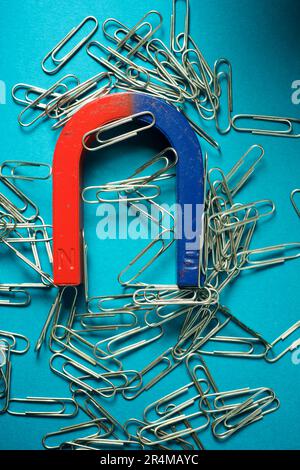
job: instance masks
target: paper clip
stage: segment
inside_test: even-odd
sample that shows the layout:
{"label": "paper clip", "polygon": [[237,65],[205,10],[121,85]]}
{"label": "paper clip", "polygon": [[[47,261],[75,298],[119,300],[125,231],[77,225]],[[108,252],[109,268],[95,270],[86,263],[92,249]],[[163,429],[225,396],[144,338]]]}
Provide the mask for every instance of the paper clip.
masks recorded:
{"label": "paper clip", "polygon": [[[299,138],[300,134],[295,134],[294,126],[296,123],[300,123],[300,119],[295,118],[283,117],[261,115],[243,114],[239,114],[232,117],[231,126],[237,131],[242,132],[246,132],[251,133],[255,135],[260,135],[280,137]],[[256,122],[258,121],[277,124],[281,125],[287,129],[274,130],[270,129],[249,128],[245,127],[238,127],[236,123],[239,120],[251,120]]]}
{"label": "paper clip", "polygon": [[189,30],[189,0],[183,0],[186,6],[184,20],[183,44],[181,47],[178,41],[176,31],[177,14],[178,4],[181,0],[173,0],[172,7],[170,38],[170,46],[171,50],[175,53],[182,53],[186,49],[188,44]]}
{"label": "paper clip", "polygon": [[[124,398],[128,400],[132,400],[141,395],[145,391],[147,391],[173,370],[181,363],[173,360],[171,353],[172,348],[170,346],[167,350],[152,361],[139,372],[139,376],[142,381],[136,392],[128,394],[128,388],[123,390],[122,394]],[[146,375],[154,370],[162,366],[162,370],[160,371],[146,383],[144,379]],[[133,380],[128,383],[128,384],[132,384]]]}
{"label": "paper clip", "polygon": [[[12,97],[15,102],[22,105],[28,105],[35,101],[37,96],[39,96],[46,92],[46,89],[29,84],[23,83],[17,83],[12,89]],[[61,97],[61,93],[54,92],[49,94],[49,99],[56,99]],[[44,110],[47,105],[41,101],[40,103],[36,103],[35,108]],[[18,96],[18,93],[21,89],[25,95],[22,98]],[[62,84],[62,89],[67,90],[68,88],[66,84]],[[33,95],[34,99],[30,97]]]}
{"label": "paper clip", "polygon": [[[148,61],[149,60],[147,56],[141,52],[137,50],[133,51],[133,47],[128,41],[128,36],[131,31],[131,40],[136,42],[139,44],[138,48],[141,46],[145,46],[146,43],[154,33],[151,25],[147,23],[142,23],[137,27],[129,28],[118,20],[114,18],[108,18],[103,22],[102,29],[105,37],[110,40],[114,42],[119,46],[121,40],[124,40],[124,36],[127,36],[127,41],[122,43],[122,48],[130,53],[135,56],[144,61]],[[138,30],[143,28],[145,26],[149,26],[149,31],[147,35],[146,41],[144,43],[145,36],[142,36],[137,33]],[[116,29],[115,30],[114,34],[110,34],[108,30],[109,28],[109,23],[114,25]],[[135,28],[135,32],[132,31]],[[128,54],[127,57],[131,57]]]}
{"label": "paper clip", "polygon": [[110,92],[115,87],[113,76],[110,72],[102,72],[81,83],[69,90],[67,89],[60,97],[52,99],[46,106],[46,113],[49,118],[58,120],[52,127],[52,129],[57,129],[66,123],[74,113],[78,111],[82,106],[91,101]]}
{"label": "paper clip", "polygon": [[[27,337],[18,333],[16,333],[0,330],[0,341],[2,341],[2,336],[9,343],[10,347],[10,353],[21,354],[19,355],[24,354],[28,351],[30,347],[30,343]],[[22,350],[17,348],[17,344],[18,340],[25,342],[25,346]]]}
{"label": "paper clip", "polygon": [[300,346],[300,337],[299,339],[295,341],[280,353],[275,356],[271,357],[269,353],[278,342],[286,340],[289,336],[297,330],[300,329],[300,321],[298,321],[286,331],[275,340],[271,343],[264,356],[265,360],[268,362],[272,363],[276,362],[284,356],[287,352],[292,351],[296,349]]}
{"label": "paper clip", "polygon": [[[56,44],[50,52],[46,54],[42,61],[41,65],[44,72],[50,75],[57,73],[79,50],[93,35],[97,31],[98,27],[98,20],[92,16],[88,16],[77,26],[72,28],[66,36]],[[56,56],[69,40],[88,22],[93,22],[95,25],[89,34],[87,35],[67,53],[63,57],[59,59]],[[51,70],[47,69],[45,63],[50,57],[55,65],[55,67]]]}
{"label": "paper clip", "polygon": [[[106,375],[112,374],[111,368],[103,366],[99,363],[93,364],[96,369],[92,369],[70,357],[61,353],[55,353],[50,359],[50,370],[70,383],[71,390],[74,394],[74,389],[75,383],[81,390],[87,390],[93,393],[108,397],[113,397],[116,392],[116,388]],[[124,380],[127,380],[126,375]]]}
{"label": "paper clip", "polygon": [[[143,327],[139,326],[130,330],[121,333],[111,337],[97,342],[94,348],[94,354],[97,358],[105,360],[115,358],[119,356],[149,344],[157,340],[163,336],[164,332],[160,326],[155,328],[151,328],[146,325]],[[139,335],[143,338],[131,344],[126,346],[120,347],[117,349],[113,349],[113,345],[119,342],[123,343],[124,339],[130,338],[135,335]],[[144,332],[151,332],[156,329],[158,333],[153,335],[151,338],[144,338]],[[102,351],[98,346],[107,343],[107,353]]]}
{"label": "paper clip", "polygon": [[4,297],[5,298],[0,299],[0,306],[20,306],[25,307],[29,305],[31,301],[31,295],[26,291],[22,289],[12,288],[9,287],[7,288],[0,285],[0,295]]}
{"label": "paper clip", "polygon": [[0,371],[0,415],[6,412],[8,408],[9,404],[11,387],[11,362],[10,358],[11,352],[9,343],[4,339],[0,341],[1,360]]}
{"label": "paper clip", "polygon": [[[162,420],[168,419],[192,406],[200,400],[200,395],[198,391],[197,387],[195,387],[194,380],[176,389],[170,393],[162,397],[148,405],[144,410],[144,419],[146,423],[150,424],[154,424]],[[155,419],[147,417],[151,412],[151,411],[155,413]],[[181,402],[179,404],[175,404],[172,400],[177,399]],[[198,383],[204,383],[202,378],[197,380]],[[195,388],[197,391],[196,396],[194,393]],[[190,396],[192,392],[193,396]]]}
{"label": "paper clip", "polygon": [[47,116],[47,110],[46,106],[42,108],[42,112],[38,114],[35,118],[28,122],[24,122],[22,119],[25,113],[26,113],[30,110],[37,108],[37,105],[39,105],[46,99],[53,98],[53,93],[60,89],[61,87],[65,87],[64,80],[70,79],[74,79],[78,86],[79,82],[78,78],[75,75],[69,74],[63,77],[56,82],[48,89],[42,93],[33,101],[28,104],[21,112],[18,117],[19,124],[23,127],[29,127],[38,121],[38,120]]}
{"label": "paper clip", "polygon": [[[137,135],[141,132],[147,130],[151,128],[155,125],[155,116],[150,112],[145,111],[140,113],[134,114],[127,117],[115,121],[111,123],[85,133],[82,139],[82,144],[85,149],[89,151],[97,151],[102,148],[121,142]],[[142,122],[143,126],[136,129],[105,140],[100,140],[100,135],[105,132],[116,128],[117,127],[130,123],[141,118],[141,122],[143,117],[147,117],[145,118],[146,124]],[[93,136],[100,145],[91,147],[87,145]],[[147,121],[150,116],[150,123]],[[139,126],[141,124],[138,122]]]}
{"label": "paper clip", "polygon": [[[83,330],[87,332],[109,330],[117,330],[121,328],[133,328],[137,325],[138,319],[135,313],[130,311],[124,310],[118,310],[120,311],[112,312],[90,313],[76,314],[76,319],[79,319]],[[105,319],[112,319],[118,318],[116,319],[120,320],[116,323],[104,323]],[[121,322],[127,315],[129,318],[127,322]],[[100,320],[99,324],[94,323],[95,320]]]}
{"label": "paper clip", "polygon": [[[58,398],[50,397],[52,398],[40,397],[28,397],[24,398],[10,398],[10,403],[16,403],[42,405],[48,404],[53,406],[58,405],[59,409],[56,411],[35,411],[31,410],[27,411],[15,411],[9,408],[8,408],[7,412],[11,415],[18,416],[43,417],[49,417],[62,418],[73,417],[77,415],[78,411],[78,406],[74,399],[68,398]],[[66,413],[67,406],[71,404],[74,409],[70,412]]]}
{"label": "paper clip", "polygon": [[[18,188],[9,180],[5,178],[0,176],[0,182],[4,184],[12,193],[17,199],[23,203],[23,206],[17,206],[16,203],[12,203],[4,194],[0,193],[0,205],[6,209],[9,214],[9,217],[13,217],[18,222],[24,223],[25,221],[30,222],[35,222],[39,215],[39,209],[37,205],[22,191]],[[26,216],[25,214],[30,208],[33,213],[34,214]]]}
{"label": "paper clip", "polygon": [[[270,200],[265,199],[246,204],[235,204],[229,209],[222,212],[213,214],[209,219],[209,225],[212,230],[216,233],[221,233],[227,230],[245,225],[271,215],[275,212],[275,204]],[[245,219],[240,220],[238,217],[239,214],[243,215],[246,209],[255,209],[257,213],[252,216]],[[265,209],[269,207],[268,211]],[[261,212],[257,212],[260,209]]]}
{"label": "paper clip", "polygon": [[[230,131],[231,127],[231,114],[233,110],[233,101],[232,78],[232,67],[230,62],[225,58],[220,58],[215,62],[214,67],[214,85],[216,96],[220,99],[222,93],[221,84],[222,79],[225,79],[227,84],[227,119],[228,123],[227,127],[223,128],[220,127],[219,117],[220,111],[220,105],[215,114],[216,123],[216,127],[219,133],[225,135]],[[222,71],[218,72],[218,70],[222,65],[227,67],[227,71]]]}
{"label": "paper clip", "polygon": [[[238,269],[243,270],[264,267],[280,263],[284,263],[286,261],[299,258],[300,254],[299,247],[300,249],[300,242],[295,242],[291,243],[288,243],[266,247],[249,250],[242,251],[237,253],[237,258],[242,258],[242,264]],[[298,250],[295,254],[278,256],[272,256],[272,252],[276,254],[279,251],[283,251],[288,249],[293,250],[297,249]],[[267,254],[271,252],[271,256],[268,258],[263,258],[255,260],[255,256]]]}
{"label": "paper clip", "polygon": [[[104,66],[113,73],[116,78],[119,81],[128,83],[129,87],[133,87],[142,90],[149,85],[150,79],[149,72],[144,68],[137,65],[131,60],[116,50],[104,45],[97,41],[91,41],[86,47],[87,54],[97,62]],[[104,51],[107,57],[106,59],[102,54],[100,56],[90,50],[94,48]]]}
{"label": "paper clip", "polygon": [[[101,296],[90,297],[88,300],[88,305],[87,305],[89,313],[94,313],[103,312],[110,313],[119,312],[120,310],[131,311],[138,309],[138,306],[134,304],[133,299],[133,294],[119,294],[121,295]],[[105,305],[108,304],[108,306]]]}
{"label": "paper clip", "polygon": [[[54,350],[52,343],[50,346],[51,351],[55,353],[53,357],[67,349],[81,358],[94,366],[99,365],[108,371],[108,372],[112,370],[104,366],[100,362],[96,360],[94,353],[95,345],[89,341],[83,336],[68,328],[61,325],[56,325],[52,330],[52,338],[55,342],[61,346],[61,350],[59,351]],[[84,346],[92,352],[91,355],[76,346],[72,343],[72,339],[78,343],[83,349]],[[58,329],[66,332],[69,336],[64,336],[63,340],[55,333]],[[113,358],[112,359],[116,365],[118,370],[121,368],[121,363],[117,359]],[[104,359],[110,359],[105,352],[99,349]]]}
{"label": "paper clip", "polygon": [[[128,47],[128,42],[131,38],[137,40],[137,44],[131,47],[127,56],[129,58],[137,53],[139,49],[147,43],[150,39],[157,31],[161,27],[163,19],[161,14],[157,11],[151,10],[142,17],[126,34],[123,39],[118,42],[117,49],[121,49],[126,46]],[[159,23],[153,29],[151,23],[144,21],[151,15],[157,15],[159,19]],[[150,27],[149,28],[149,32],[145,36],[141,38],[136,35],[137,31],[141,28],[146,26]]]}
{"label": "paper clip", "polygon": [[[157,236],[129,262],[127,266],[119,273],[118,278],[119,283],[124,286],[143,285],[142,281],[136,281],[144,271],[155,262],[158,257],[166,251],[168,247],[172,244],[174,240],[169,241],[164,239],[163,235],[171,232],[167,229]],[[157,246],[158,245],[155,252],[149,260],[146,259],[142,267],[137,268],[137,272],[134,272],[130,274],[127,274],[128,278],[124,279],[124,275],[134,267],[140,260],[144,258],[147,253],[153,251],[152,248]],[[137,303],[135,297],[133,302]],[[137,291],[133,294],[136,295]]]}
{"label": "paper clip", "polygon": [[[255,405],[255,399],[263,392],[269,389],[261,389],[257,389],[258,391],[243,403],[233,408],[212,423],[212,431],[214,436],[218,439],[226,439],[238,431],[251,424],[263,418],[265,415],[275,411],[280,407],[280,403],[273,391],[269,399],[258,399]],[[217,432],[217,429],[221,424],[226,430],[222,432]],[[242,416],[239,422],[236,418],[240,415]],[[233,424],[229,423],[230,418],[233,422]],[[274,406],[270,408],[273,402],[275,402]]]}
{"label": "paper clip", "polygon": [[[123,180],[114,181],[102,186],[89,186],[83,189],[82,194],[82,198],[85,203],[92,204],[99,204],[98,190],[103,189],[109,191],[111,187],[113,191],[117,187],[126,191],[127,185],[130,187],[147,187],[148,183],[169,179],[175,175],[175,173],[165,173],[177,164],[178,158],[174,149],[169,147],[165,149],[137,169],[136,169],[134,173],[127,178]],[[163,164],[162,168],[161,168],[149,175],[145,176],[141,176],[141,174],[150,167],[156,165],[158,162]],[[91,191],[96,192],[96,197],[92,198],[87,198],[86,193]],[[139,195],[139,200],[143,200],[148,197],[141,195],[141,191],[138,191]]]}
{"label": "paper clip", "polygon": [[[69,433],[88,429],[88,434],[80,437],[79,441],[83,443],[86,440],[92,440],[96,439],[100,436],[102,428],[101,423],[104,419],[96,419],[92,420],[78,424],[75,424],[71,426],[61,428],[60,430],[46,434],[43,438],[42,441],[43,446],[47,449],[60,449],[61,443],[60,441],[58,444],[50,446],[47,443],[47,441],[54,437],[58,436],[62,436]],[[90,433],[92,428],[96,428],[96,432],[91,434]]]}
{"label": "paper clip", "polygon": [[[51,165],[46,163],[36,162],[23,161],[11,160],[5,160],[0,166],[0,176],[7,178],[23,180],[31,181],[36,180],[45,180],[50,178],[52,171]],[[47,170],[46,174],[39,175],[35,175],[31,173],[27,177],[26,175],[18,174],[17,171],[23,168],[27,168],[28,166],[31,171],[34,168],[46,168]],[[5,174],[4,169],[9,167],[10,171],[10,174]]]}
{"label": "paper clip", "polygon": [[57,310],[61,297],[61,292],[59,289],[53,303],[52,304],[40,334],[35,346],[35,351],[39,351],[41,347],[45,341],[47,333],[48,330],[53,319],[56,314],[57,316]]}
{"label": "paper clip", "polygon": [[263,146],[255,144],[249,148],[226,175],[226,179],[227,185],[233,177],[235,177],[239,170],[245,165],[247,160],[258,150],[259,154],[258,155],[253,162],[245,172],[245,170],[238,182],[232,187],[230,187],[230,191],[232,198],[240,190],[250,177],[253,173],[256,167],[263,157],[265,152]]}
{"label": "paper clip", "polygon": [[[198,432],[207,428],[210,422],[210,419],[208,415],[198,411],[187,415],[181,414],[177,417],[170,418],[159,422],[154,425],[152,424],[147,425],[140,430],[138,434],[140,440],[144,445],[148,445],[152,446],[164,443],[171,440],[187,436],[196,432]],[[178,430],[174,430],[174,426],[185,422],[191,419],[195,419],[196,422],[195,427],[186,427],[183,429]],[[153,440],[143,434],[150,432],[150,435],[154,436],[154,440]],[[166,433],[165,428],[169,426],[173,431],[170,433]],[[203,424],[201,421],[201,417],[202,418]],[[159,438],[158,436],[164,436]]]}

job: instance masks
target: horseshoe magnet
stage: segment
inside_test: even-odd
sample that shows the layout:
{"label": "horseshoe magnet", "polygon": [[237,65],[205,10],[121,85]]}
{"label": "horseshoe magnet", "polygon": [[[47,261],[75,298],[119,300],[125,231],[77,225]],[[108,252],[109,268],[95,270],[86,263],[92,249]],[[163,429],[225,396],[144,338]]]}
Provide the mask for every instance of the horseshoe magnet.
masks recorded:
{"label": "horseshoe magnet", "polygon": [[[172,106],[161,100],[145,94],[123,93],[118,93],[99,98],[85,105],[69,120],[62,131],[56,145],[53,162],[53,258],[54,282],[56,286],[79,285],[82,281],[82,243],[81,220],[81,182],[82,162],[85,151],[82,144],[82,137],[90,131],[112,122],[135,114],[147,112],[151,113],[155,119],[155,126],[165,137],[177,153],[178,157],[177,170],[177,202],[181,208],[178,218],[182,228],[182,235],[177,241],[177,283],[180,288],[193,287],[199,286],[200,272],[199,260],[201,235],[197,229],[200,215],[196,213],[197,207],[202,207],[204,200],[204,174],[201,147],[195,134],[185,117]],[[188,232],[195,234],[193,242],[184,228],[186,224],[186,218],[189,223]],[[148,120],[144,114],[142,120]]]}

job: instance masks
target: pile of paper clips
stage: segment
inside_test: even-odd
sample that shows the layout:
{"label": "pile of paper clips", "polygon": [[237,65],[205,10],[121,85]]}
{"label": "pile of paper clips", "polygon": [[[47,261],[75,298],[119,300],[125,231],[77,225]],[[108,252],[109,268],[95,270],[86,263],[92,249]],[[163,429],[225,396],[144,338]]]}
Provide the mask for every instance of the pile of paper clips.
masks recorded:
{"label": "pile of paper clips", "polygon": [[[18,188],[17,182],[48,179],[51,175],[51,166],[41,163],[6,161],[0,167],[0,181],[12,195],[11,199],[0,193],[0,241],[16,256],[40,276],[36,284],[0,284],[0,306],[18,305],[27,307],[31,300],[30,289],[57,289],[57,294],[35,347],[38,352],[49,336],[49,347],[53,354],[50,361],[51,371],[70,383],[71,398],[36,397],[16,398],[11,395],[11,373],[13,356],[28,352],[30,340],[19,334],[0,330],[0,413],[9,413],[16,416],[71,418],[79,413],[84,416],[80,422],[46,434],[42,441],[46,449],[84,449],[89,450],[123,448],[172,449],[204,449],[198,433],[210,427],[214,436],[222,441],[279,408],[279,401],[274,391],[265,387],[220,391],[203,358],[207,355],[263,360],[272,363],[299,346],[299,340],[278,353],[273,348],[300,327],[300,320],[271,343],[238,319],[220,302],[222,291],[244,271],[278,264],[300,257],[300,242],[286,243],[262,248],[250,249],[257,226],[276,211],[274,203],[267,199],[242,203],[238,199],[239,192],[254,172],[265,152],[261,146],[253,144],[226,175],[221,168],[208,169],[207,156],[205,163],[205,188],[204,241],[201,256],[201,267],[206,280],[203,288],[179,290],[177,286],[144,283],[141,278],[148,267],[172,245],[173,241],[163,239],[165,210],[157,201],[163,182],[174,177],[177,157],[172,147],[165,149],[125,179],[85,188],[81,196],[85,203],[107,202],[105,195],[115,193],[108,201],[119,202],[126,195],[126,203],[133,206],[140,201],[156,206],[160,214],[157,222],[161,233],[121,271],[118,280],[125,290],[121,295],[90,297],[88,288],[87,247],[85,243],[85,312],[78,311],[79,290],[75,287],[56,288],[50,275],[52,260],[50,225],[45,223],[39,212],[38,205]],[[198,113],[199,121],[213,121],[220,135],[226,134],[232,129],[255,134],[298,138],[295,129],[299,119],[241,114],[233,116],[232,81],[232,67],[227,59],[219,59],[211,69],[189,32],[189,4],[187,0],[183,32],[176,33],[177,0],[173,0],[170,46],[153,36],[162,25],[162,15],[156,11],[150,11],[132,28],[111,17],[103,22],[104,37],[115,44],[115,48],[105,46],[97,41],[88,42],[98,29],[98,20],[92,16],[86,18],[66,35],[42,60],[42,71],[51,75],[56,73],[86,44],[87,54],[108,70],[80,83],[76,76],[69,74],[59,79],[48,89],[22,83],[15,86],[12,92],[13,99],[24,107],[18,119],[21,126],[27,127],[46,117],[54,120],[53,129],[61,128],[82,106],[100,96],[122,90],[149,93],[173,104],[185,115],[196,132],[217,150],[220,146],[190,115],[191,108]],[[140,415],[123,422],[105,408],[105,400],[120,395],[126,400],[133,400],[153,387],[177,367],[186,368],[190,381],[183,386],[149,404]],[[168,327],[173,321],[180,322],[177,341],[139,370],[125,368],[124,357],[168,334]],[[58,53],[86,24],[91,24],[91,32],[61,58]],[[278,129],[257,129],[237,126],[241,120],[278,124]],[[82,139],[86,149],[92,151],[116,141],[101,141],[99,132],[91,148],[88,134]],[[156,254],[140,268],[135,268],[155,245],[159,247]],[[44,245],[50,268],[43,268],[39,248]],[[227,123],[221,123],[221,102],[225,97]],[[296,188],[290,196],[296,211],[300,215],[294,196],[300,190]],[[18,249],[20,242],[28,247],[32,255]],[[234,337],[226,331],[229,324],[238,332]],[[35,115],[26,121],[25,115]]]}

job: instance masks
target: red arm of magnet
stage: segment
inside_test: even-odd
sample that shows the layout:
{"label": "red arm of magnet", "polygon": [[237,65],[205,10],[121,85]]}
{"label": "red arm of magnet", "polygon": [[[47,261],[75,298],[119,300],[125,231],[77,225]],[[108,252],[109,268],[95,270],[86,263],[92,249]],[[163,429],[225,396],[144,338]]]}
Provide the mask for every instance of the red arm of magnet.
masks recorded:
{"label": "red arm of magnet", "polygon": [[82,145],[82,139],[85,133],[115,120],[123,118],[133,114],[132,94],[123,93],[103,97],[86,105],[74,115],[64,128],[60,136],[55,149],[53,164],[53,231],[54,281],[55,285],[79,285],[82,281],[81,277],[82,267],[81,210],[81,161],[85,151]]}

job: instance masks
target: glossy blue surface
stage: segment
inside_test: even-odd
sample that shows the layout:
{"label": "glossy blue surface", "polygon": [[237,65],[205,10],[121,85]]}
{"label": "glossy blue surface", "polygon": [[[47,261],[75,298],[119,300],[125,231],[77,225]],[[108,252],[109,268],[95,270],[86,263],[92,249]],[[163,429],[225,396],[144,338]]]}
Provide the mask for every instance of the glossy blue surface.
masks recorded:
{"label": "glossy blue surface", "polygon": [[[218,57],[228,57],[233,67],[234,113],[249,113],[299,116],[300,105],[292,104],[292,82],[300,79],[299,33],[300,8],[294,0],[191,0],[191,32],[210,64]],[[9,159],[51,162],[57,136],[47,121],[33,129],[22,130],[17,123],[17,115],[21,108],[12,102],[8,92],[15,83],[24,82],[47,87],[57,78],[44,75],[39,64],[45,54],[75,25],[87,15],[95,15],[101,24],[105,18],[114,17],[131,26],[149,9],[159,9],[166,20],[160,37],[168,41],[171,2],[166,0],[145,0],[141,2],[125,0],[85,0],[25,0],[2,0],[0,20],[0,78],[7,88],[7,103],[0,106],[1,160]],[[280,409],[224,442],[216,442],[208,429],[199,436],[206,449],[300,449],[300,402],[299,398],[300,366],[294,365],[289,354],[273,366],[263,361],[207,357],[207,363],[220,390],[265,386],[275,389],[281,403]],[[239,195],[239,203],[270,197],[276,204],[276,215],[260,224],[253,243],[257,247],[299,240],[299,219],[292,208],[289,193],[300,185],[299,140],[239,134],[233,131],[219,139],[222,150],[221,156],[202,141],[202,148],[209,151],[210,167],[221,166],[226,172],[253,143],[263,144],[266,154],[261,164]],[[222,304],[227,305],[237,317],[272,341],[299,319],[299,260],[268,269],[243,273],[222,295]],[[29,337],[32,345],[27,355],[13,357],[12,396],[69,396],[68,384],[50,372],[48,365],[50,354],[45,347],[36,355],[34,346],[50,307],[55,292],[32,292],[32,304],[26,308],[0,307],[0,329],[22,333]],[[121,291],[116,282],[117,275],[146,242],[122,240],[99,241],[96,236],[97,215],[95,206],[85,206],[85,229],[89,252],[90,295],[107,295]],[[85,184],[99,184],[113,179],[124,178],[153,154],[153,148],[160,150],[159,142],[145,143],[141,138],[136,146],[127,141],[122,147],[106,149],[100,159],[86,156]],[[0,449],[41,449],[41,436],[62,426],[72,424],[70,420],[20,418],[0,415]],[[102,401],[111,412],[122,421],[132,417],[141,418],[143,409],[148,403],[190,381],[183,365],[136,400],[130,403],[121,399]],[[174,342],[180,325],[176,321],[168,324],[164,338],[126,357],[126,367],[140,369]],[[1,245],[0,283],[36,281],[36,276]],[[169,284],[176,282],[176,254],[173,249],[148,270],[145,281]],[[41,213],[47,222],[51,223],[51,181],[28,183],[20,185],[39,205]],[[75,72],[83,80],[99,72],[100,67],[81,50],[57,76]],[[175,185],[170,185],[166,199],[175,200]],[[93,39],[105,42],[100,27]],[[207,124],[207,129],[214,137],[219,138],[212,125]],[[84,421],[81,415],[76,422]]]}

